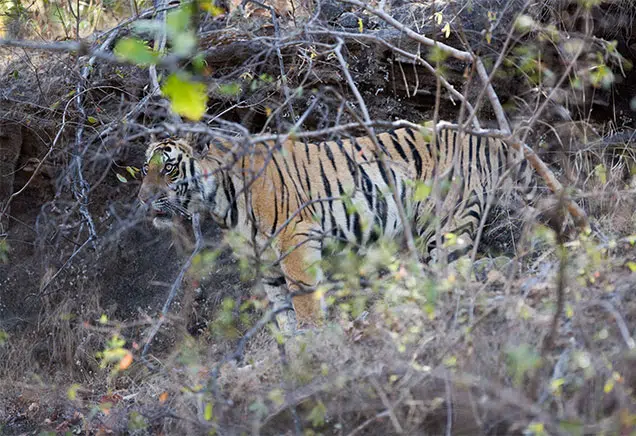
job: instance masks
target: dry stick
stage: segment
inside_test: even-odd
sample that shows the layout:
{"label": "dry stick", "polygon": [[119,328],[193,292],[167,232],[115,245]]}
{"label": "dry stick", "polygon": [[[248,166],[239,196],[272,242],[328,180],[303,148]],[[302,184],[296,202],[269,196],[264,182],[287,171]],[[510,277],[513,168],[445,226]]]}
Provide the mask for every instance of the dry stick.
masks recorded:
{"label": "dry stick", "polygon": [[[342,0],[343,2],[357,6],[364,9],[382,19],[392,26],[402,31],[410,38],[425,45],[438,48],[449,55],[466,62],[474,63],[478,74],[484,84],[486,93],[492,106],[501,129],[510,132],[510,128],[501,105],[489,79],[490,78],[480,58],[473,56],[469,53],[452,47],[419,34],[384,12],[373,8],[358,0]],[[546,184],[554,193],[558,194],[564,189],[552,172],[530,147],[511,138],[506,141],[508,145],[521,152],[541,177],[545,180]],[[587,231],[589,226],[585,212],[569,198],[567,202],[568,210],[579,227]],[[548,103],[544,103],[543,108]]]}
{"label": "dry stick", "polygon": [[[159,53],[163,52],[165,48],[167,40],[166,23],[167,15],[167,11],[161,11],[158,16],[161,23],[159,34],[155,36],[154,45],[154,50]],[[160,95],[161,92],[157,74],[156,65],[152,64],[149,68],[149,75],[152,87],[150,91],[150,95]],[[165,0],[159,0],[159,6],[162,10],[168,2]]]}
{"label": "dry stick", "polygon": [[[346,133],[351,130],[356,129],[378,128],[389,129],[410,128],[416,130],[422,129],[422,125],[406,120],[387,121],[379,120],[374,120],[369,123],[360,120],[332,127],[310,131],[298,132],[292,127],[294,139],[319,139],[329,135]],[[179,125],[178,130],[191,133],[195,133],[214,134],[215,136],[230,140],[236,138],[228,136],[209,127],[183,124]],[[509,133],[503,131],[498,129],[464,129],[464,132],[475,136],[490,137],[502,139],[509,137]],[[285,134],[270,134],[254,136],[249,136],[249,145],[270,141],[283,141],[291,135],[291,131]],[[458,131],[463,126],[445,121],[440,121],[436,127],[438,130],[443,129]],[[163,124],[176,132],[178,127],[168,123]]]}
{"label": "dry stick", "polygon": [[194,258],[200,251],[202,247],[202,236],[200,226],[200,222],[199,213],[192,214],[192,226],[195,236],[195,246],[190,256],[181,268],[176,278],[171,287],[170,291],[162,309],[160,317],[154,325],[150,332],[142,350],[141,359],[150,370],[154,369],[153,365],[147,360],[146,355],[152,341],[158,332],[167,316],[171,304],[183,280],[185,274],[191,265]]}
{"label": "dry stick", "polygon": [[[76,181],[77,187],[73,191],[74,195],[80,206],[80,212],[86,221],[89,229],[89,239],[93,242],[97,237],[93,220],[88,209],[88,198],[90,191],[90,186],[84,178],[82,168],[82,157],[83,153],[80,153],[80,147],[83,141],[84,128],[87,117],[82,98],[87,91],[85,87],[96,58],[91,56],[88,63],[81,71],[81,76],[76,88],[75,102],[80,115],[76,132],[76,137],[74,155],[74,160],[77,180]],[[99,48],[102,51],[107,50],[119,33],[113,31]],[[78,56],[78,64],[80,59]]]}
{"label": "dry stick", "polygon": [[636,347],[636,343],[631,335],[628,327],[624,318],[616,309],[612,304],[607,301],[598,300],[600,301],[594,301],[587,305],[588,307],[596,305],[600,306],[610,313],[614,318],[616,322],[622,337],[627,347],[632,350]]}
{"label": "dry stick", "polygon": [[394,406],[391,405],[389,400],[384,390],[375,377],[370,377],[369,380],[371,385],[373,386],[387,411],[394,429],[397,434],[402,434],[404,431],[394,411]]}
{"label": "dry stick", "polygon": [[382,419],[389,416],[389,412],[390,411],[386,410],[382,412],[381,412],[374,416],[368,419],[351,431],[347,436],[354,436],[363,430],[369,425],[375,421]]}
{"label": "dry stick", "polygon": [[[441,219],[435,219],[435,240],[436,248],[441,257],[435,260],[441,263],[444,272],[445,274],[448,261],[448,253],[443,247],[442,228]],[[440,171],[435,170],[435,173],[432,186],[432,195],[435,202],[436,217],[442,217],[443,201],[440,190]],[[433,118],[433,125],[437,124],[439,117],[439,110],[441,102],[441,80],[440,82],[441,73],[435,71],[436,83],[436,90],[434,111]],[[437,145],[439,142],[439,132],[437,129],[433,131],[432,144],[432,150],[434,166],[438,163],[439,153]],[[459,165],[458,156],[454,154],[452,164],[454,168]],[[461,139],[462,133],[460,129],[459,135]],[[427,254],[432,255],[432,253]]]}
{"label": "dry stick", "polygon": [[[316,31],[309,31],[310,34],[325,34],[331,36],[356,39],[370,39],[385,46],[394,52],[403,56],[426,68],[431,74],[436,74],[434,67],[420,56],[409,52],[396,46],[382,38],[372,34],[358,34],[347,32],[339,32],[327,30],[318,30]],[[468,107],[472,111],[474,111],[473,106],[467,100],[464,95],[455,89],[455,87],[442,76],[438,75],[442,84],[451,95],[455,97]],[[476,117],[472,121],[475,129],[480,129],[480,124]]]}

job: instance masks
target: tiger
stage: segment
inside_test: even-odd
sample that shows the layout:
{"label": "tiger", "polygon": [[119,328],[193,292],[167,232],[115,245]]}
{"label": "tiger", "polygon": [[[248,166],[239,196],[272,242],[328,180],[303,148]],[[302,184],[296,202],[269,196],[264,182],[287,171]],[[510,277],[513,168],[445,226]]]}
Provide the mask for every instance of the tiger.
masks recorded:
{"label": "tiger", "polygon": [[[138,198],[155,213],[155,227],[165,216],[178,215],[188,218],[197,213],[208,215],[223,229],[234,229],[259,248],[268,247],[278,260],[279,271],[262,279],[268,299],[275,309],[283,306],[290,292],[293,310],[279,312],[275,318],[281,330],[289,331],[322,325],[323,317],[320,299],[312,292],[323,278],[320,266],[326,236],[362,246],[380,238],[400,238],[408,224],[419,242],[418,246],[422,259],[431,260],[438,251],[436,230],[441,230],[442,235],[454,235],[458,242],[447,248],[448,261],[452,261],[472,249],[474,237],[491,196],[504,197],[521,185],[521,193],[529,197],[534,195],[536,184],[531,166],[501,139],[455,131],[449,128],[441,129],[433,135],[427,130],[405,127],[365,136],[313,142],[289,139],[279,143],[273,140],[257,143],[249,153],[239,153],[225,140],[212,141],[204,157],[197,157],[191,143],[183,138],[171,138],[151,143],[147,148],[142,169],[143,178]],[[435,179],[444,188],[439,202],[432,196],[414,195],[420,185],[430,186]]]}

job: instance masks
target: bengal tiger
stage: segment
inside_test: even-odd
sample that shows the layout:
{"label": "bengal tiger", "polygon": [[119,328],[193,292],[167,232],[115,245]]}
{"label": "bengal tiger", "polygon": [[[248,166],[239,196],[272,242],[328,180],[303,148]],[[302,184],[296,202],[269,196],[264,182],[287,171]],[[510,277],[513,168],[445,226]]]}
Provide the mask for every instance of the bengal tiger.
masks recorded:
{"label": "bengal tiger", "polygon": [[[398,206],[399,201],[420,244],[423,258],[431,257],[435,251],[436,228],[455,235],[460,242],[449,248],[449,261],[472,249],[474,236],[490,196],[513,192],[515,184],[523,186],[523,193],[532,195],[535,186],[532,168],[501,140],[442,129],[433,137],[427,132],[408,127],[377,134],[374,140],[369,136],[312,143],[288,139],[281,144],[271,141],[257,144],[251,152],[242,155],[213,145],[204,157],[196,158],[192,145],[182,139],[168,139],[150,144],[147,149],[139,198],[158,215],[175,214],[190,217],[195,213],[208,213],[223,229],[235,229],[262,248],[270,241],[281,271],[266,278],[264,283],[268,298],[275,308],[285,300],[288,292],[292,292],[292,303],[299,327],[320,325],[322,318],[321,303],[313,294],[300,292],[304,288],[314,288],[322,277],[319,265],[326,235],[357,244],[365,244],[379,237],[398,238],[405,228]],[[436,179],[446,187],[440,206],[432,196],[415,196],[416,187]],[[295,329],[294,313],[277,315],[277,321],[283,330]]]}

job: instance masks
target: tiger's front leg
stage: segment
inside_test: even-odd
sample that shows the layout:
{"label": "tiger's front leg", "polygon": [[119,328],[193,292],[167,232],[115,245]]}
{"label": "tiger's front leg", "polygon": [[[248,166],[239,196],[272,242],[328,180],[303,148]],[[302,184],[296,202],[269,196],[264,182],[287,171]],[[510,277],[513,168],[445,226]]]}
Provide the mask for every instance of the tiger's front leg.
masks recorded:
{"label": "tiger's front leg", "polygon": [[264,277],[262,281],[265,292],[272,309],[276,312],[275,319],[278,327],[281,332],[285,334],[292,334],[296,327],[296,317],[293,308],[285,309],[289,302],[288,295],[288,291],[285,278],[282,274],[278,276]]}
{"label": "tiger's front leg", "polygon": [[288,226],[292,227],[280,237],[279,251],[281,256],[280,265],[285,275],[288,290],[292,295],[292,302],[296,317],[298,328],[322,326],[323,320],[323,315],[321,307],[321,298],[314,292],[309,292],[305,290],[315,288],[322,278],[322,272],[320,267],[321,255],[321,245],[319,241],[310,239],[311,229],[303,229],[298,226]]}

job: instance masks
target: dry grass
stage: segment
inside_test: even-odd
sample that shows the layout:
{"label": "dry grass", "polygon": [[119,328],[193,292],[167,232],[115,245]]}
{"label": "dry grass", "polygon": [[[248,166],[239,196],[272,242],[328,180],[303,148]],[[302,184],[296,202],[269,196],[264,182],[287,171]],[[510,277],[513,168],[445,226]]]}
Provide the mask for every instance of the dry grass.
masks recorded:
{"label": "dry grass", "polygon": [[[499,271],[492,270],[486,283],[437,276],[440,293],[435,299],[421,297],[421,287],[409,285],[409,276],[403,276],[389,292],[377,295],[366,320],[351,322],[343,320],[285,342],[285,358],[266,329],[250,340],[243,361],[221,363],[223,357],[236,341],[189,336],[170,326],[162,334],[182,338],[151,357],[156,369],[148,373],[132,343],[143,341],[141,332],[72,321],[67,315],[79,309],[84,319],[97,318],[101,308],[93,303],[80,310],[70,297],[43,316],[35,335],[14,334],[2,349],[5,432],[18,428],[18,415],[34,428],[83,428],[90,432],[111,431],[117,434],[206,434],[213,429],[221,434],[255,433],[262,434],[289,433],[295,427],[328,434],[411,434],[425,432],[431,434],[516,434],[541,422],[550,433],[557,433],[564,422],[584,426],[586,432],[632,431],[634,407],[631,391],[636,387],[630,331],[636,318],[635,277],[622,263],[635,254],[631,244],[623,243],[599,257],[594,255],[599,246],[587,243],[570,248],[565,291],[566,309],[559,320],[554,345],[541,356],[542,343],[553,317],[558,268],[550,255],[542,261],[542,269],[508,281]],[[93,357],[115,331],[124,331],[135,360],[132,366],[118,374],[98,367]],[[47,360],[32,357],[45,344]],[[75,383],[81,385],[74,397],[66,392]]]}

